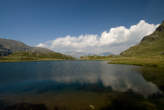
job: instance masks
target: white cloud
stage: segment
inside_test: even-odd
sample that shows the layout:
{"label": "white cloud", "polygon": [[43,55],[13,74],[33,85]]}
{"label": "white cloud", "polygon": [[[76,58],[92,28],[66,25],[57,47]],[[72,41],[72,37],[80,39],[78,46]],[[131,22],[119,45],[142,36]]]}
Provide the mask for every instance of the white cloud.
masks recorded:
{"label": "white cloud", "polygon": [[45,47],[51,49],[55,51],[60,52],[67,54],[71,54],[71,55],[79,53],[84,55],[89,54],[100,54],[106,52],[111,52],[117,54],[118,54],[124,50],[135,44],[139,43],[142,38],[147,35],[151,34],[158,26],[159,25],[150,24],[144,21],[145,20],[140,20],[138,24],[134,25],[133,25],[129,28],[124,27],[126,26],[121,26],[112,28],[108,31],[105,31],[99,36],[95,34],[96,35],[89,34],[77,36],[72,36],[68,35],[64,37],[59,37],[54,40],[38,44],[37,46],[41,47]]}

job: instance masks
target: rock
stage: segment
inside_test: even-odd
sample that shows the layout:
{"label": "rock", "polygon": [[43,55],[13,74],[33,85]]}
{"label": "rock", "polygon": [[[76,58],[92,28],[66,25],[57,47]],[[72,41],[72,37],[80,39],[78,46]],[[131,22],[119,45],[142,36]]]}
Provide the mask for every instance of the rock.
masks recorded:
{"label": "rock", "polygon": [[95,108],[95,106],[93,105],[89,105],[89,108],[92,110],[96,109]]}

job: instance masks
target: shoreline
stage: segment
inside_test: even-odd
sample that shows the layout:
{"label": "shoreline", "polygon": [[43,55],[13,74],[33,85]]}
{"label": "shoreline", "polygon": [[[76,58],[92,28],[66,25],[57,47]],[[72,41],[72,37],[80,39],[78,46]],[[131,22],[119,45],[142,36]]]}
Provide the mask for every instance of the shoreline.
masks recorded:
{"label": "shoreline", "polygon": [[163,92],[164,90],[164,57],[159,58],[159,57],[128,57],[122,57],[118,56],[120,57],[114,57],[102,59],[71,59],[51,59],[47,58],[41,59],[19,60],[21,59],[13,60],[15,59],[5,60],[3,59],[2,61],[0,58],[0,63],[7,63],[24,62],[33,62],[50,61],[73,61],[71,60],[78,61],[107,61],[108,64],[115,64],[132,65],[138,66],[142,67],[137,71],[141,71],[140,72],[146,80],[152,82],[158,86]]}
{"label": "shoreline", "polygon": [[72,60],[70,59],[40,59],[36,60],[0,60],[0,63],[9,63],[22,62],[35,62],[48,61],[63,61],[61,60],[65,61]]}
{"label": "shoreline", "polygon": [[120,64],[133,65],[140,66],[142,67],[138,70],[146,80],[152,82],[158,86],[160,90],[164,92],[164,57],[146,57],[148,58],[144,57],[118,57],[116,58],[111,58],[111,60],[107,63],[110,64]]}
{"label": "shoreline", "polygon": [[159,87],[159,89],[163,91],[164,93],[164,56],[136,56],[138,57],[134,56],[132,57],[118,56],[111,56],[107,57],[89,57],[91,58],[87,57],[86,59],[83,58],[82,60],[88,60],[92,61],[96,60],[103,61],[107,61],[108,64],[117,64],[130,65],[139,66],[142,67],[138,70],[142,75],[145,79],[146,80],[155,84]]}

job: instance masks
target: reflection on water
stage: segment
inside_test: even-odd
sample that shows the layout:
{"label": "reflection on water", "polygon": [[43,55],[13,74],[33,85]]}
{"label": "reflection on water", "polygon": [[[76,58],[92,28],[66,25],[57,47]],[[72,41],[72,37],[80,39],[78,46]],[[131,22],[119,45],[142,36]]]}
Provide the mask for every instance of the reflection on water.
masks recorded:
{"label": "reflection on water", "polygon": [[35,62],[13,63],[0,63],[0,91],[2,95],[2,93],[13,92],[33,92],[33,91],[37,92],[56,91],[71,89],[72,90],[93,90],[98,89],[105,90],[105,89],[117,91],[124,91],[131,90],[135,92],[139,93],[143,95],[149,95],[154,93],[159,92],[158,88],[153,84],[151,82],[147,82],[135,69],[139,68],[135,66],[121,65],[107,64],[107,62],[101,61],[48,61],[46,62]]}

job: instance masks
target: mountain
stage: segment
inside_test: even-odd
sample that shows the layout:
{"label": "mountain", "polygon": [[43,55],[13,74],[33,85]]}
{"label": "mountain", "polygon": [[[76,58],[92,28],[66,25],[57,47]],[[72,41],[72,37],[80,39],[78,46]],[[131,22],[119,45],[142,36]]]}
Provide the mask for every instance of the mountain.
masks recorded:
{"label": "mountain", "polygon": [[13,52],[22,51],[27,51],[31,49],[31,47],[26,45],[26,44],[23,43],[15,40],[5,39],[0,38],[0,45],[4,47],[2,48],[6,48],[9,49]]}
{"label": "mountain", "polygon": [[47,58],[58,59],[73,59],[73,57],[69,56],[59,53],[58,53],[46,48],[34,47],[29,46],[19,41],[7,39],[4,39],[0,38],[0,56],[6,56],[11,58],[15,57],[13,58],[19,57],[23,58],[22,57],[26,59],[30,58],[35,59]]}
{"label": "mountain", "polygon": [[139,44],[132,47],[131,47],[120,54],[120,55],[125,56],[157,56],[164,55],[164,20],[159,27],[150,35],[144,37]]}

